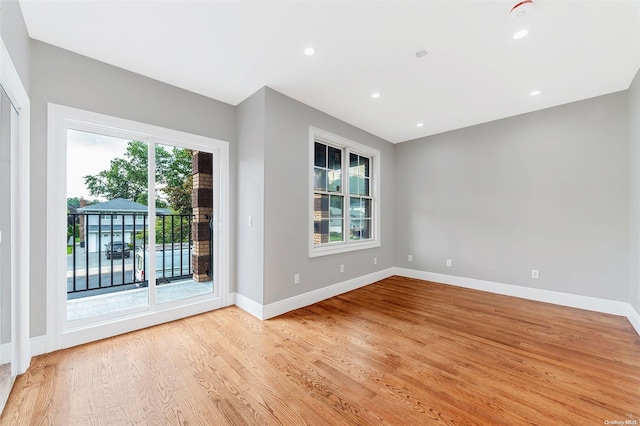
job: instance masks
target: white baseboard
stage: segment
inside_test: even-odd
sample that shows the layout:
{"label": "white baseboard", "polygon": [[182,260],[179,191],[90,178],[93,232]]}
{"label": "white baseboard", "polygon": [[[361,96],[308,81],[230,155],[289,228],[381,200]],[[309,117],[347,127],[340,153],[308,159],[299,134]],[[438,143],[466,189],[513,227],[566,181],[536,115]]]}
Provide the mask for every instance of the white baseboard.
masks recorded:
{"label": "white baseboard", "polygon": [[627,317],[630,322],[640,336],[640,313],[634,309],[632,305],[630,304],[629,304],[627,313]]}
{"label": "white baseboard", "polygon": [[[418,279],[494,293],[582,309],[627,317],[640,336],[640,314],[628,303],[590,297],[546,290],[536,289],[487,281],[395,267],[380,271],[296,296],[264,306],[238,293],[231,293],[227,301],[227,305],[234,304],[254,316],[262,320],[271,318],[365,286],[389,277],[395,275]],[[47,336],[38,336],[31,339],[31,357],[47,353]]]}
{"label": "white baseboard", "polygon": [[265,305],[260,304],[239,294],[236,294],[236,305],[249,313],[262,320],[268,319],[318,302],[365,286],[389,277],[394,275],[394,267],[380,271],[315,290],[280,301]]}
{"label": "white baseboard", "polygon": [[263,306],[260,304],[238,293],[235,293],[235,304],[242,309],[259,319],[263,320]]}
{"label": "white baseboard", "polygon": [[41,336],[34,337],[30,339],[31,349],[31,356],[37,356],[48,352],[47,347],[47,338],[46,334]]}
{"label": "white baseboard", "polygon": [[519,286],[468,278],[401,268],[396,268],[396,275],[402,276],[478,290],[498,294],[522,298],[576,308],[622,316],[627,316],[628,303],[560,292]]}
{"label": "white baseboard", "polygon": [[478,290],[498,294],[516,297],[586,310],[610,314],[627,317],[636,330],[640,335],[640,315],[633,309],[629,303],[547,290],[512,285],[462,277],[401,268],[394,268],[397,275]]}
{"label": "white baseboard", "polygon": [[380,271],[329,286],[283,300],[266,305],[263,310],[263,315],[265,319],[272,318],[290,311],[301,308],[355,289],[363,287],[394,275],[393,267],[385,270]]}

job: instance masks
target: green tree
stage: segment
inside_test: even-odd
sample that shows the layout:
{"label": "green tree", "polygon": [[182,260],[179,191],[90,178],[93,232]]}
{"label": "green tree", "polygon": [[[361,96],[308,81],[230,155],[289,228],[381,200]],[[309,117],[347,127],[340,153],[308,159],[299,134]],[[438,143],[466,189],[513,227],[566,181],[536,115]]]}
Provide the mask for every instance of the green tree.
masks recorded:
{"label": "green tree", "polygon": [[[115,158],[111,161],[109,170],[104,170],[95,175],[84,176],[86,185],[92,196],[99,196],[109,199],[122,198],[135,201],[148,206],[148,145],[141,141],[129,141],[126,151],[122,157]],[[191,150],[156,145],[155,159],[156,163],[156,186],[158,194],[156,201],[156,207],[170,207],[175,213],[186,214],[191,214],[191,186],[186,184],[191,181]]]}

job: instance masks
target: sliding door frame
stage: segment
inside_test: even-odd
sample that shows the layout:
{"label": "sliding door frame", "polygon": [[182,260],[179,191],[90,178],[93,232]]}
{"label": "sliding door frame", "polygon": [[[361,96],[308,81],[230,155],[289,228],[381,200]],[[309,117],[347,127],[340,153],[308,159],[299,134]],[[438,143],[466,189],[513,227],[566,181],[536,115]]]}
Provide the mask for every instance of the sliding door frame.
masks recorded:
{"label": "sliding door frame", "polygon": [[[226,306],[232,302],[229,292],[230,241],[229,214],[230,210],[229,175],[229,142],[182,132],[50,103],[48,109],[47,194],[47,346],[48,352],[143,328]],[[117,318],[76,326],[66,321],[66,288],[65,251],[59,247],[64,247],[66,234],[62,224],[66,223],[66,137],[67,129],[83,130],[117,137],[136,138],[148,142],[150,148],[156,144],[173,143],[177,146],[210,152],[220,161],[215,178],[219,181],[214,195],[214,205],[218,207],[214,214],[219,245],[217,278],[214,282],[217,294],[214,298],[186,300],[180,303],[168,303],[164,306],[154,305],[153,285],[149,286],[150,308],[140,312],[131,312]],[[151,221],[154,212],[151,208]],[[150,263],[150,270],[155,268]]]}

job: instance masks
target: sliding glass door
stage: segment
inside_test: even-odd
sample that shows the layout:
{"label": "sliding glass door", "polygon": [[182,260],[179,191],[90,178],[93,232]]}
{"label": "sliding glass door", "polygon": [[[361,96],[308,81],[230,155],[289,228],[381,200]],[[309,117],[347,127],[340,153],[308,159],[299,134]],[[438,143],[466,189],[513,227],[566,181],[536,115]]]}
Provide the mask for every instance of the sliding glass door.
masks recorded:
{"label": "sliding glass door", "polygon": [[[55,219],[58,231],[49,238],[59,241],[55,264],[60,272],[58,282],[51,283],[54,292],[48,308],[51,321],[58,324],[59,340],[51,343],[54,348],[69,346],[224,306],[228,263],[224,247],[228,232],[224,218],[227,214],[228,146],[225,142],[54,105],[50,109],[51,150],[59,149],[58,161],[66,165],[64,175],[56,178],[64,185],[53,211],[65,210],[61,218]],[[50,192],[56,193],[56,186],[52,184]]]}
{"label": "sliding glass door", "polygon": [[212,231],[214,208],[213,164],[215,153],[183,147],[177,142],[169,142],[150,137],[125,138],[108,134],[68,128],[66,141],[67,185],[65,200],[67,204],[66,285],[66,318],[68,322],[78,321],[83,324],[100,318],[109,319],[149,310],[160,304],[175,303],[196,297],[205,297],[214,295],[214,235]]}

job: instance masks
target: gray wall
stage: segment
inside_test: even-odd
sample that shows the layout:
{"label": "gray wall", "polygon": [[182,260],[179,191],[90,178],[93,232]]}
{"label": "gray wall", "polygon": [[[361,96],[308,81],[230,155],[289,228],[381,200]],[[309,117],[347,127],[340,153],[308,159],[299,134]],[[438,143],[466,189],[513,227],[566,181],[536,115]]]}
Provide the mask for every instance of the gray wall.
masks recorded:
{"label": "gray wall", "polygon": [[[238,155],[237,174],[238,190],[237,253],[236,257],[237,267],[237,277],[236,292],[260,304],[263,304],[264,260],[264,168],[265,148],[265,97],[266,89],[263,88],[237,106],[237,127]],[[248,224],[251,216],[253,225]]]}
{"label": "gray wall", "polygon": [[[31,221],[31,337],[46,334],[46,272],[45,267],[46,197],[47,103],[54,103],[223,140],[231,142],[230,148],[231,176],[235,176],[236,153],[235,138],[235,108],[231,106],[82,56],[32,39],[31,48],[31,205],[32,212]],[[235,178],[231,183],[232,206],[235,206]],[[235,239],[232,231],[231,240]]]}
{"label": "gray wall", "polygon": [[[268,88],[266,88],[266,99],[264,189],[264,292],[263,301],[265,305],[393,266],[394,196],[394,148],[392,144]],[[308,175],[308,134],[310,125],[380,150],[382,159],[381,169],[382,185],[381,233],[382,245],[378,248],[309,259],[308,254]],[[294,285],[294,276],[300,274],[300,284]],[[345,264],[345,272],[340,274],[339,265]],[[373,264],[373,257],[378,257],[378,265]]]}
{"label": "gray wall", "polygon": [[630,170],[629,189],[629,302],[640,315],[640,70],[636,75],[627,93],[628,99],[629,129],[629,166]]}
{"label": "gray wall", "polygon": [[[413,269],[627,302],[628,298],[628,177],[627,98],[625,92],[621,92],[400,144],[396,148],[396,265]],[[540,269],[540,280],[531,279],[531,269]],[[452,259],[453,267],[446,267],[446,259]],[[407,261],[407,254],[413,254],[413,263]]]}
{"label": "gray wall", "polygon": [[[640,153],[640,84],[637,76],[631,90],[409,142],[396,146],[265,87],[235,107],[36,41],[25,44],[24,24],[13,22],[2,28],[2,36],[12,38],[12,51],[22,76],[32,74],[29,83],[32,106],[31,336],[40,336],[46,333],[46,292],[45,247],[42,235],[46,235],[46,103],[51,102],[220,139],[231,141],[232,251],[237,256],[230,275],[231,289],[263,305],[391,267],[396,266],[623,301],[630,300],[640,310],[638,254],[640,245],[640,225],[635,218],[640,212],[640,163],[628,161],[630,133],[632,153]],[[382,150],[382,247],[375,249],[309,259],[307,253],[308,129],[311,125]],[[13,1],[1,0],[3,24],[9,13],[19,12]],[[540,280],[531,280],[530,269],[540,269]],[[301,274],[301,284],[293,285],[293,274]],[[445,268],[445,259],[453,259],[453,268]],[[413,254],[415,262],[407,263],[406,254]],[[345,273],[339,273],[339,264],[345,264]],[[627,259],[631,249],[631,267]]]}
{"label": "gray wall", "polygon": [[25,90],[29,93],[30,83],[30,41],[19,4],[17,0],[0,0],[0,35],[11,57]]}

